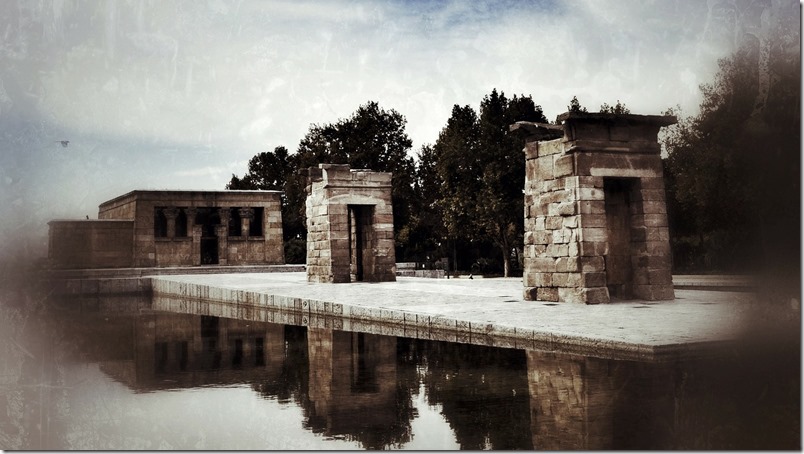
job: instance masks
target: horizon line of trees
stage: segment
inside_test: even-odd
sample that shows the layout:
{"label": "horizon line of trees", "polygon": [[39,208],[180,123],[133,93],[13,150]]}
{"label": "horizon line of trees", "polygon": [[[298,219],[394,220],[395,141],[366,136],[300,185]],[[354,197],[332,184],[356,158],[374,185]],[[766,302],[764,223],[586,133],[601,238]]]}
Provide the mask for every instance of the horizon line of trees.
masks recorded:
{"label": "horizon line of trees", "polygon": [[[520,271],[523,236],[524,140],[508,132],[508,126],[520,120],[549,123],[540,106],[528,94],[510,97],[495,88],[480,101],[479,109],[455,104],[435,143],[420,147],[414,160],[410,155],[412,143],[405,131],[406,118],[394,109],[385,110],[372,100],[362,105],[349,117],[330,124],[312,125],[294,153],[281,146],[253,157],[243,178],[233,175],[226,189],[276,189],[284,191],[282,204],[286,261],[303,264],[306,255],[305,182],[299,170],[322,163],[337,163],[393,173],[394,224],[397,260],[432,264],[449,256],[451,270],[514,275]],[[679,123],[664,130],[662,137],[674,272],[742,272],[770,270],[787,282],[800,283],[800,74],[798,46],[788,40],[767,49],[762,41],[748,41],[733,55],[720,61],[720,69],[713,83],[700,86],[703,97],[699,115],[684,118],[677,107],[664,113],[679,116]],[[602,104],[600,112],[628,114],[630,110],[618,100],[615,105]],[[586,111],[575,96],[566,110]]]}

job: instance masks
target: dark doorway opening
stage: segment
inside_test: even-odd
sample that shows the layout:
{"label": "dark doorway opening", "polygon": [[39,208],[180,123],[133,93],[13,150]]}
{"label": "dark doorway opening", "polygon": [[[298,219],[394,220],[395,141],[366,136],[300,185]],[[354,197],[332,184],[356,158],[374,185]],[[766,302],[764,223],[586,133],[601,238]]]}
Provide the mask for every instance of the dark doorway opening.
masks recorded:
{"label": "dark doorway opening", "polygon": [[201,226],[200,252],[201,260],[201,264],[206,265],[219,263],[218,247],[218,240],[216,228],[220,223],[220,217],[216,209],[202,208],[197,211],[195,224]]}
{"label": "dark doorway opening", "polygon": [[638,183],[637,179],[621,178],[604,178],[604,189],[608,251],[605,259],[607,288],[612,299],[633,299],[632,235],[632,214],[634,214],[634,192],[637,188]]}
{"label": "dark doorway opening", "polygon": [[372,243],[371,239],[373,210],[374,207],[370,205],[348,205],[348,222],[349,238],[350,260],[350,281],[362,281],[366,279],[367,275],[366,270],[370,269],[372,257],[371,253]]}

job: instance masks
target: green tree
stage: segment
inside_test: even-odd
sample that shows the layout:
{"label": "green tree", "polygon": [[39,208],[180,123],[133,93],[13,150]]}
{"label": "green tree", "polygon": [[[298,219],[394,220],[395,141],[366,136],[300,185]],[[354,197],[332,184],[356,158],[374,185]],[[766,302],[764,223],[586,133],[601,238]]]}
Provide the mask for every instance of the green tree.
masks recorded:
{"label": "green tree", "polygon": [[694,269],[748,269],[757,263],[776,282],[796,293],[800,292],[800,48],[797,15],[781,11],[786,5],[774,3],[763,10],[761,24],[748,28],[744,43],[736,53],[720,62],[720,69],[713,83],[701,87],[703,98],[698,115],[682,120],[665,134],[663,143],[668,153],[666,161],[668,197],[675,261]]}

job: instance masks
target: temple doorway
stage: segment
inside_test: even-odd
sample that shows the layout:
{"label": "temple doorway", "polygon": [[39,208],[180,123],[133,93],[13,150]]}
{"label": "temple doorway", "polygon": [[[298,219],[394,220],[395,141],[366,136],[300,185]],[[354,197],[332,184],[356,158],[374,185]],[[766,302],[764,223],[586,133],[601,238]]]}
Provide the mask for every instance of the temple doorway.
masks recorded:
{"label": "temple doorway", "polygon": [[632,227],[631,216],[633,211],[632,200],[637,183],[636,179],[620,178],[604,178],[604,189],[607,237],[608,241],[608,251],[605,256],[606,276],[606,283],[611,299],[628,299],[633,298],[632,240]]}
{"label": "temple doorway", "polygon": [[364,281],[366,267],[371,267],[372,253],[371,235],[372,227],[373,205],[348,205],[348,223],[349,239],[350,261],[350,281]]}
{"label": "temple doorway", "polygon": [[201,264],[204,265],[219,264],[219,259],[218,250],[219,246],[216,228],[220,223],[220,217],[216,209],[199,208],[196,218],[196,224],[201,226],[200,250]]}

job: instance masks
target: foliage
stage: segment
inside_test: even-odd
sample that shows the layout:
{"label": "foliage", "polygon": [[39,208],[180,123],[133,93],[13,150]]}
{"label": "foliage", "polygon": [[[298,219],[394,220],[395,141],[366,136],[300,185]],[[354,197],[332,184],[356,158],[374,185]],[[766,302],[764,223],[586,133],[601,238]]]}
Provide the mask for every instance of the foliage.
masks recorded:
{"label": "foliage", "polygon": [[[409,220],[413,201],[414,161],[406,155],[412,144],[405,131],[406,119],[393,109],[386,111],[375,102],[371,101],[361,106],[351,116],[332,124],[320,125],[311,125],[309,131],[301,141],[295,154],[290,155],[285,147],[276,147],[274,151],[260,153],[249,161],[248,172],[241,178],[233,175],[226,189],[283,189],[282,208],[286,263],[305,263],[305,249],[299,244],[306,239],[305,215],[306,181],[299,171],[323,163],[348,164],[353,168],[363,168],[394,173],[392,193],[395,233],[403,232]],[[397,238],[397,245],[404,249],[406,243]],[[405,255],[404,250],[398,254],[401,259]]]}
{"label": "foliage", "polygon": [[524,173],[523,140],[507,133],[509,126],[517,121],[534,121],[547,123],[540,106],[535,105],[532,99],[526,96],[509,98],[495,89],[481,101],[479,117],[470,106],[454,106],[450,118],[432,148],[424,148],[420,156],[420,171],[424,168],[425,178],[420,180],[427,194],[435,199],[428,205],[435,207],[442,220],[447,239],[475,243],[490,242],[498,248],[504,274],[509,276],[509,262],[511,250],[521,243],[523,232],[523,201]]}
{"label": "foliage", "polygon": [[626,107],[624,103],[622,103],[618,100],[616,106],[611,106],[606,103],[602,104],[600,108],[600,113],[623,114],[629,114],[630,110]]}
{"label": "foliage", "polygon": [[567,106],[568,112],[587,112],[586,108],[581,106],[578,99],[577,100],[577,96],[573,96],[572,100],[571,100],[569,105]]}
{"label": "foliage", "polygon": [[698,115],[682,120],[664,135],[663,144],[669,154],[665,161],[671,232],[676,263],[691,270],[748,268],[760,266],[766,271],[790,282],[799,283],[800,223],[800,44],[789,36],[796,33],[795,24],[790,23],[790,30],[765,30],[763,34],[751,35],[735,55],[720,61],[719,71],[714,82],[701,87],[703,98]]}
{"label": "foliage", "polygon": [[297,177],[298,161],[297,155],[290,155],[287,149],[282,146],[278,146],[271,152],[262,152],[251,158],[248,164],[248,171],[241,179],[234,174],[225,188],[232,190],[282,190],[282,206],[283,236],[286,263],[304,263],[306,259],[306,246],[300,248],[298,243],[306,238],[306,230],[304,216],[304,207],[306,196],[303,182]]}

